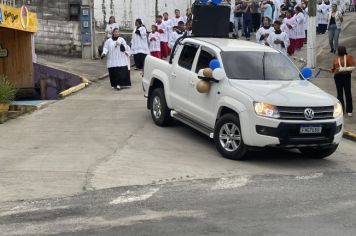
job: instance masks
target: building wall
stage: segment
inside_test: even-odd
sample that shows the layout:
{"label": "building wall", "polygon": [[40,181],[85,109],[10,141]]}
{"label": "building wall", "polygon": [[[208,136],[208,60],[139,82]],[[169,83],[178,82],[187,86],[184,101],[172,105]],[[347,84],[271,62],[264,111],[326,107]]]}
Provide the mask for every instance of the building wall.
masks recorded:
{"label": "building wall", "polygon": [[80,4],[81,0],[30,0],[29,8],[38,14],[38,31],[35,36],[35,47],[37,53],[42,53],[60,55],[81,56],[82,47],[81,44],[80,25],[79,21],[70,21],[69,16],[69,7],[70,3],[76,3]]}
{"label": "building wall", "polygon": [[[148,26],[154,22],[155,18],[155,6],[156,0],[94,0],[94,17],[96,22],[96,26],[103,27],[104,21],[108,21],[108,18],[112,15],[116,17],[116,19],[120,26],[120,28],[127,29],[132,29],[134,26],[134,22],[136,18],[141,18],[146,26]],[[174,9],[180,9],[183,16],[187,8],[191,5],[192,0],[158,0],[158,8],[159,14],[163,14],[164,12],[168,12],[171,18],[174,14]]]}

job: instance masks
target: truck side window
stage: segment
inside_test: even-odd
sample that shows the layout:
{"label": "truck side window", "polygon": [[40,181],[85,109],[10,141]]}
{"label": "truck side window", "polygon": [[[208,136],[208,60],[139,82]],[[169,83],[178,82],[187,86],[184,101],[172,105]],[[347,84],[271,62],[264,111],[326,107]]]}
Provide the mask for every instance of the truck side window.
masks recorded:
{"label": "truck side window", "polygon": [[194,45],[188,44],[186,44],[182,50],[178,63],[179,65],[180,66],[188,70],[191,70],[194,59],[197,51],[198,51],[198,47]]}
{"label": "truck side window", "polygon": [[201,50],[198,61],[196,69],[196,71],[194,72],[198,73],[200,69],[208,68],[209,66],[209,64],[212,59],[216,59],[216,57],[210,53],[204,50]]}

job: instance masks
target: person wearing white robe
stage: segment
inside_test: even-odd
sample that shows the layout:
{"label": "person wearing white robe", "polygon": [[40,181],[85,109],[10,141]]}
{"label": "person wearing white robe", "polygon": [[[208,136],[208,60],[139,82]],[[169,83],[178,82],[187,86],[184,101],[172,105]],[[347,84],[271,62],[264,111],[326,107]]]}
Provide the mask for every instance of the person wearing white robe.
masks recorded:
{"label": "person wearing white robe", "polygon": [[136,29],[135,27],[132,34],[131,49],[133,56],[134,54],[134,59],[136,67],[135,70],[138,70],[143,69],[144,65],[145,58],[149,53],[148,41],[147,36],[147,31],[141,20],[142,19],[137,19],[135,23]]}
{"label": "person wearing white robe", "polygon": [[346,1],[344,0],[337,0],[336,5],[337,3],[338,9],[338,10],[343,16],[346,10]]}
{"label": "person wearing white robe", "polygon": [[116,23],[115,18],[114,16],[110,16],[108,24],[106,25],[105,32],[105,40],[110,38],[112,37],[112,33],[115,28],[119,29],[119,25],[120,24]]}
{"label": "person wearing white robe", "polygon": [[287,26],[285,30],[285,31],[287,34],[290,41],[289,48],[288,46],[287,51],[289,55],[293,55],[295,51],[296,45],[296,29],[297,23],[295,18],[291,16],[292,12],[292,11],[288,9],[286,12],[286,16],[283,20],[283,24],[284,24]]}
{"label": "person wearing white robe", "polygon": [[183,21],[185,24],[186,22],[184,17],[180,15],[180,11],[179,9],[175,9],[175,17],[171,19],[172,25],[172,27],[177,26],[179,25],[177,24],[181,21]]}
{"label": "person wearing white robe", "polygon": [[163,18],[160,14],[156,19],[156,25],[158,29],[158,32],[160,36],[160,44],[161,50],[160,48],[161,54],[161,58],[167,58],[169,54],[168,41],[169,43],[169,27],[168,27],[166,22],[163,21]]}
{"label": "person wearing white robe", "polygon": [[295,13],[294,17],[297,23],[296,28],[296,41],[297,39],[296,45],[296,49],[300,50],[302,48],[304,44],[305,34],[305,30],[304,25],[305,17],[303,11],[300,6],[297,6],[295,9]]}
{"label": "person wearing white robe", "polygon": [[280,8],[282,4],[282,1],[280,0],[273,0],[273,1],[275,8],[273,16],[273,19],[274,21],[279,19],[280,15],[281,15],[281,11]]}
{"label": "person wearing white robe", "polygon": [[119,37],[119,30],[114,28],[112,38],[109,38],[105,43],[103,48],[103,52],[101,58],[107,57],[107,66],[109,73],[110,83],[112,87],[119,90],[124,87],[128,87],[132,85],[131,84],[129,70],[128,65],[129,67],[128,53],[130,49],[125,40],[121,37]]}
{"label": "person wearing white robe", "polygon": [[171,35],[169,43],[169,48],[172,50],[177,40],[184,35],[185,31],[185,26],[184,22],[180,21],[182,22],[179,22],[177,27],[174,27],[174,31]]}
{"label": "person wearing white robe", "polygon": [[[163,22],[167,28],[168,30],[168,36],[167,34],[168,38],[168,43],[169,45],[170,38],[173,32],[173,22],[170,18],[169,20],[169,15],[166,11],[164,14],[163,12]],[[168,52],[168,56],[170,53],[170,49],[168,46],[169,51]]]}
{"label": "person wearing white robe", "polygon": [[269,46],[280,51],[284,54],[287,55],[287,49],[289,46],[290,42],[287,34],[281,30],[281,26],[282,22],[278,20],[277,19],[274,23],[274,31],[270,34],[268,38],[268,42]]}
{"label": "person wearing white robe", "polygon": [[[305,18],[304,21],[304,25],[303,23],[305,33],[304,44],[307,44],[307,40],[308,26],[309,16],[308,7],[303,3],[302,2],[302,7]],[[315,21],[316,23],[316,18]]]}
{"label": "person wearing white robe", "polygon": [[161,58],[161,46],[160,35],[158,31],[158,27],[156,25],[152,25],[151,28],[151,32],[148,37],[149,44],[149,48],[151,56],[153,56],[157,58]]}
{"label": "person wearing white robe", "polygon": [[257,43],[266,45],[267,43],[268,38],[271,32],[272,34],[273,30],[273,27],[270,26],[270,21],[269,17],[263,17],[262,27],[256,32],[256,41]]}
{"label": "person wearing white robe", "polygon": [[320,34],[325,34],[326,30],[327,30],[328,18],[330,10],[330,5],[326,5],[322,0],[318,0],[317,11],[317,24],[318,22],[317,32]]}

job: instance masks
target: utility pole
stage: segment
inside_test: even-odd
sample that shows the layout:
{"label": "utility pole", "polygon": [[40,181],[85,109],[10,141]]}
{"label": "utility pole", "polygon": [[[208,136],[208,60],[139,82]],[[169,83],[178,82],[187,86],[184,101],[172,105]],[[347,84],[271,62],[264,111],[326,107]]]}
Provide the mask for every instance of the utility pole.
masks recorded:
{"label": "utility pole", "polygon": [[158,4],[158,0],[155,0],[155,17],[159,15]]}
{"label": "utility pole", "polygon": [[309,17],[308,22],[308,29],[307,34],[308,32],[307,39],[307,66],[311,68],[315,68],[316,66],[316,50],[317,46],[316,39],[316,0],[309,0],[308,3],[308,13]]}

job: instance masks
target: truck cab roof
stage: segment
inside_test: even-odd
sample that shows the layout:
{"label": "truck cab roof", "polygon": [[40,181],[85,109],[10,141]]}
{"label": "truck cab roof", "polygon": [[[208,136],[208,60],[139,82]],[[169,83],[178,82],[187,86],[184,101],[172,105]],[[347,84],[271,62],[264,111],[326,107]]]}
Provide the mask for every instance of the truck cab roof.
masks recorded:
{"label": "truck cab roof", "polygon": [[209,45],[213,45],[219,48],[223,51],[251,51],[272,52],[278,52],[278,51],[270,47],[253,42],[241,40],[225,38],[216,38],[194,37],[190,37],[192,38],[187,38],[183,41],[185,42],[189,42],[196,43],[202,45],[208,46]]}

